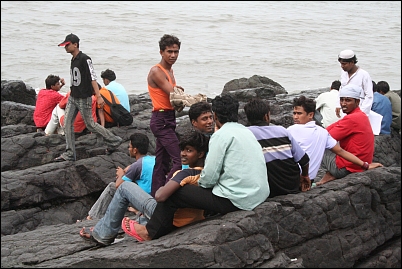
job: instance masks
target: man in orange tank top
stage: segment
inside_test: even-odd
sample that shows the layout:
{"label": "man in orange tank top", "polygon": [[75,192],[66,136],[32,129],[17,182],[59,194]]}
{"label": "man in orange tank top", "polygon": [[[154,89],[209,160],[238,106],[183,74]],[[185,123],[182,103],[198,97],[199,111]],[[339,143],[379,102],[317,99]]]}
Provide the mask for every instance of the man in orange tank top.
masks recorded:
{"label": "man in orange tank top", "polygon": [[[176,124],[175,111],[170,102],[170,93],[174,91],[176,84],[175,78],[173,72],[172,66],[176,61],[178,57],[181,43],[177,37],[165,34],[159,41],[160,54],[162,58],[160,62],[151,68],[147,77],[149,94],[152,101],[153,109],[150,124],[150,128],[156,139],[155,157],[156,157],[152,180],[151,196],[155,197],[155,192],[171,178],[174,172],[181,169],[181,163],[179,141],[175,132]],[[170,163],[172,165],[170,170]]]}

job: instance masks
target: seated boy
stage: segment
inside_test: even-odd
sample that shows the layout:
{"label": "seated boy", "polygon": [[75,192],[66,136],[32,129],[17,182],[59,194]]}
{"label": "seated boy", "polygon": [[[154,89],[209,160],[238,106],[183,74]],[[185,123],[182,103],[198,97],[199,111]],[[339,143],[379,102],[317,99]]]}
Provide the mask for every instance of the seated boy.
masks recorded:
{"label": "seated boy", "polygon": [[[180,144],[182,164],[188,164],[190,168],[177,171],[171,179],[163,186],[157,190],[154,198],[137,185],[130,182],[123,182],[117,190],[108,208],[104,217],[92,228],[87,229],[83,227],[80,232],[80,236],[95,242],[101,245],[108,245],[112,243],[117,236],[121,227],[128,234],[138,239],[132,228],[135,222],[134,221],[124,217],[125,212],[129,204],[143,213],[146,218],[151,218],[157,203],[165,200],[180,188],[188,183],[193,184],[198,181],[201,171],[204,166],[205,156],[208,149],[209,138],[197,131],[193,131],[182,136]],[[180,227],[196,221],[204,219],[203,210],[186,208],[178,210],[175,215],[173,223],[175,227]]]}
{"label": "seated boy", "polygon": [[130,157],[133,157],[137,160],[132,164],[123,169],[120,167],[116,167],[116,182],[109,183],[88,213],[87,219],[90,220],[95,218],[99,219],[103,217],[118,187],[125,181],[134,182],[143,190],[150,195],[153,169],[155,162],[155,156],[146,155],[149,147],[149,138],[144,134],[140,133],[136,133],[131,135],[128,149]]}

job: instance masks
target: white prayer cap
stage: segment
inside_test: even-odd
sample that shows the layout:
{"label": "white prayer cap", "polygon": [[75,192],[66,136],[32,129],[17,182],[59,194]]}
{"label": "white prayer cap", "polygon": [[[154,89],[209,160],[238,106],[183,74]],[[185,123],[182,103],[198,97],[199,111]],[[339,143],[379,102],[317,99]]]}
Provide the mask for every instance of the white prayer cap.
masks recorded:
{"label": "white prayer cap", "polygon": [[359,86],[351,84],[348,84],[340,89],[339,94],[340,97],[347,97],[356,99],[360,99],[362,88]]}
{"label": "white prayer cap", "polygon": [[340,52],[338,56],[339,59],[350,59],[354,57],[355,55],[355,53],[351,50],[344,50]]}

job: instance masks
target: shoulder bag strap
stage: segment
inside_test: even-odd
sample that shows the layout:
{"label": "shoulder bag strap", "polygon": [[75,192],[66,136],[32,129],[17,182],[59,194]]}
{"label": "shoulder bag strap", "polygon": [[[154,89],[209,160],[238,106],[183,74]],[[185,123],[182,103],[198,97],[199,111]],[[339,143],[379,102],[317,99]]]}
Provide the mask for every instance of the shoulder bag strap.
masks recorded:
{"label": "shoulder bag strap", "polygon": [[[102,97],[107,105],[111,108],[112,103],[106,98],[105,97],[105,96],[101,94]],[[105,110],[104,109],[104,113],[105,113],[111,118],[113,117]],[[114,101],[114,99],[112,96],[112,100]]]}
{"label": "shoulder bag strap", "polygon": [[116,104],[114,97],[114,94],[109,90],[108,90],[111,97],[112,103],[115,104]]}

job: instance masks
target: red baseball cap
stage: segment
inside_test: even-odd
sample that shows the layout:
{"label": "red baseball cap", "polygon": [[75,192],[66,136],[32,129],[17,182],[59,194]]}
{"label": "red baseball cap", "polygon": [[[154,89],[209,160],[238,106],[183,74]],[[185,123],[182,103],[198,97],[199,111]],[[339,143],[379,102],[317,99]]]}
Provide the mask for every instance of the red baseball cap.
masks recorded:
{"label": "red baseball cap", "polygon": [[71,33],[72,34],[67,35],[64,41],[57,46],[61,46],[63,47],[71,43],[79,43],[79,39],[78,36],[75,35]]}

